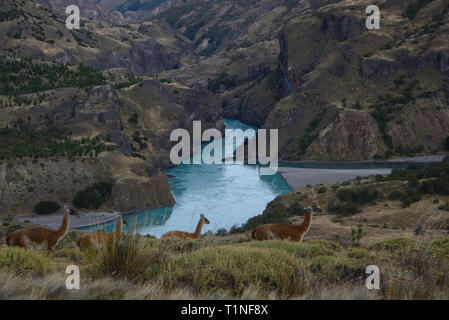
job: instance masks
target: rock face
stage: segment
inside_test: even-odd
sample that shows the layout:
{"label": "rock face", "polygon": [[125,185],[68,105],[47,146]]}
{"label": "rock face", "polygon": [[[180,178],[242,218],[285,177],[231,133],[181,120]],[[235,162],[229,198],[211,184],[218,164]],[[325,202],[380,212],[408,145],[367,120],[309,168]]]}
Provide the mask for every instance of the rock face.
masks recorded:
{"label": "rock face", "polygon": [[[81,30],[68,30],[65,26],[65,0],[3,1],[0,10],[0,55],[9,59],[27,58],[46,63],[84,64],[101,71],[106,80],[103,85],[74,88],[64,87],[21,95],[30,100],[26,103],[12,103],[13,95],[1,98],[0,127],[10,126],[20,119],[38,130],[52,127],[70,130],[72,139],[95,138],[113,148],[113,152],[102,152],[96,160],[83,155],[70,161],[63,157],[44,160],[23,159],[19,161],[3,160],[0,165],[3,171],[0,191],[6,214],[14,208],[29,209],[44,197],[69,203],[76,192],[94,182],[109,178],[114,179],[113,196],[103,209],[135,210],[136,206],[153,207],[172,203],[167,181],[161,170],[169,167],[170,133],[177,128],[192,129],[192,120],[201,120],[203,130],[213,127],[223,129],[223,116],[237,118],[248,124],[279,130],[279,154],[282,160],[357,160],[428,153],[443,152],[449,132],[449,7],[446,0],[428,1],[413,17],[406,12],[404,3],[396,0],[381,1],[381,30],[367,30],[365,25],[367,1],[309,0],[214,1],[192,0],[188,1],[126,0],[75,1],[84,13]],[[40,181],[47,181],[47,171],[56,180],[38,188]],[[75,180],[80,174],[84,179],[59,188],[58,184]],[[66,169],[74,167],[76,175]],[[38,184],[30,187],[31,180]]]}
{"label": "rock face", "polygon": [[[356,4],[345,2],[340,2],[321,7],[309,16],[290,20],[281,31],[279,37],[280,50],[277,71],[277,103],[270,108],[261,103],[260,110],[270,110],[264,119],[256,120],[267,128],[278,128],[280,133],[280,154],[283,159],[296,160],[361,160],[394,155],[398,156],[445,151],[445,141],[449,135],[449,101],[447,95],[447,60],[449,56],[447,23],[449,19],[447,4],[443,1],[432,1],[422,8],[414,19],[403,17],[403,8],[399,2],[386,1],[387,10],[383,10],[381,30],[366,30],[364,11],[369,2],[361,1]],[[261,101],[271,99],[273,91],[265,90],[265,99],[260,96]],[[328,110],[324,116],[319,116],[324,110]],[[427,46],[418,46],[425,41]]]}
{"label": "rock face", "polygon": [[[40,1],[43,5],[47,5],[55,11],[33,1],[23,3],[6,0],[0,9],[0,14],[10,18],[0,19],[0,29],[4,31],[0,33],[0,39],[5,48],[21,48],[17,53],[17,57],[31,57],[35,59],[75,64],[83,63],[99,70],[107,70],[117,68],[126,68],[135,75],[148,75],[181,66],[185,61],[196,61],[197,57],[192,43],[164,21],[145,22],[138,25],[127,24],[121,25],[114,25],[109,22],[123,22],[124,19],[116,19],[114,15],[122,15],[118,12],[108,10],[102,6],[88,1],[79,1],[75,3],[65,1],[47,0]],[[67,3],[80,5],[81,26],[79,30],[70,30],[66,28],[66,20],[65,8]]]}
{"label": "rock face", "polygon": [[205,91],[164,84],[156,80],[148,80],[129,88],[115,91],[110,85],[96,87],[86,93],[80,93],[74,89],[59,89],[60,99],[70,97],[70,93],[76,92],[80,95],[75,99],[63,102],[59,100],[33,107],[1,108],[1,118],[4,125],[10,125],[22,118],[24,113],[28,115],[27,122],[38,130],[50,127],[67,129],[71,134],[72,140],[84,137],[95,137],[114,148],[114,152],[101,152],[98,158],[81,157],[70,160],[64,157],[34,160],[25,158],[20,160],[6,160],[0,161],[1,174],[0,179],[0,189],[1,201],[4,206],[3,214],[19,209],[29,213],[35,204],[44,200],[50,200],[69,205],[77,192],[96,182],[114,181],[111,198],[99,210],[121,210],[125,211],[172,205],[174,201],[171,195],[166,175],[161,170],[172,166],[169,157],[171,147],[170,134],[174,129],[181,128],[192,130],[192,121],[199,119],[202,123],[202,131],[212,127],[223,129],[222,112],[217,98]]}
{"label": "rock face", "polygon": [[143,160],[127,157],[119,153],[103,154],[99,158],[71,160],[62,158],[56,158],[44,160],[1,161],[0,166],[0,194],[3,206],[2,215],[10,213],[31,213],[34,205],[41,201],[53,201],[71,206],[74,195],[79,191],[99,181],[114,181],[113,189],[110,197],[98,210],[112,211],[116,210],[123,211],[134,210],[171,205],[175,202],[171,195],[166,175],[159,171],[153,176],[134,173],[131,168],[138,165],[149,166]]}

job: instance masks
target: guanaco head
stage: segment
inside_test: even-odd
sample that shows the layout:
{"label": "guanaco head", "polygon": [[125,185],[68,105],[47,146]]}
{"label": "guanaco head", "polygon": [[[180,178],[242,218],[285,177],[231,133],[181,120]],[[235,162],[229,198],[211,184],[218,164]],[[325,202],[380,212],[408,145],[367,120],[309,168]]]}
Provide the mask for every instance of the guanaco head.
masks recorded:
{"label": "guanaco head", "polygon": [[310,207],[304,207],[304,210],[307,212],[309,212],[313,214],[322,214],[325,212],[320,208],[312,206],[308,206]]}
{"label": "guanaco head", "polygon": [[122,218],[124,217],[120,218],[122,219],[123,226],[124,225],[128,227],[130,225],[126,222],[127,221]]}
{"label": "guanaco head", "polygon": [[324,210],[318,207],[312,207],[313,213],[316,214],[324,214]]}
{"label": "guanaco head", "polygon": [[201,214],[200,216],[203,221],[204,224],[210,224],[210,221],[203,215],[205,214]]}
{"label": "guanaco head", "polygon": [[65,212],[70,215],[72,215],[79,218],[79,216],[80,216],[78,212],[72,209],[65,205],[64,206]]}

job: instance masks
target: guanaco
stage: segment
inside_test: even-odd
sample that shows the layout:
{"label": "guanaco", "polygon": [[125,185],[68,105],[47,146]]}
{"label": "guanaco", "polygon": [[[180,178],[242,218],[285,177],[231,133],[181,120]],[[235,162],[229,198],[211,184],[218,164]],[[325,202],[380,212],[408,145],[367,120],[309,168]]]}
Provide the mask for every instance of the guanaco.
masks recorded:
{"label": "guanaco", "polygon": [[194,233],[190,233],[181,231],[170,231],[162,235],[161,239],[172,237],[178,237],[184,239],[194,239],[199,237],[203,224],[208,224],[210,223],[208,219],[202,214],[201,213],[200,218],[200,219],[197,225],[196,229]]}
{"label": "guanaco", "polygon": [[114,233],[108,233],[104,231],[100,230],[95,231],[84,235],[77,239],[77,245],[79,248],[86,247],[90,245],[95,245],[93,246],[99,247],[107,243],[120,238],[122,231],[122,225],[128,226],[127,222],[122,219],[124,218],[119,217]]}
{"label": "guanaco", "polygon": [[272,240],[276,239],[285,240],[289,240],[297,242],[301,242],[303,238],[310,228],[314,211],[321,212],[323,211],[319,208],[307,207],[304,209],[306,210],[305,217],[302,223],[298,225],[287,223],[271,224],[267,224],[261,225],[253,229],[251,233],[251,238],[259,241],[264,240]]}
{"label": "guanaco", "polygon": [[8,235],[5,240],[7,246],[17,246],[26,249],[47,249],[49,252],[53,250],[65,236],[69,229],[69,216],[71,215],[80,216],[76,212],[70,209],[66,206],[63,206],[66,212],[61,225],[59,229],[55,230],[42,227],[34,227],[18,230]]}

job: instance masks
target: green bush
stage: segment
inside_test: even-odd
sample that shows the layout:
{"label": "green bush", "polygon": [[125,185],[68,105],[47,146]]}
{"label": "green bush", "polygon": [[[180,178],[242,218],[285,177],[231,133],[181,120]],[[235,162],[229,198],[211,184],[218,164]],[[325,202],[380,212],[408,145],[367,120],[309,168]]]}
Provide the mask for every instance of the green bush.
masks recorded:
{"label": "green bush", "polygon": [[361,259],[368,258],[369,256],[369,254],[367,250],[366,249],[355,247],[357,248],[351,248],[346,254],[346,256],[350,258]]}
{"label": "green bush", "polygon": [[378,198],[378,193],[376,189],[372,191],[367,188],[362,188],[364,189],[356,189],[352,190],[346,189],[341,190],[337,193],[337,197],[339,200],[358,204],[362,205],[365,204],[370,203],[374,201]]}
{"label": "green bush", "polygon": [[432,251],[439,257],[444,258],[446,259],[449,254],[449,236],[447,237],[436,240],[432,242],[431,247]]}
{"label": "green bush", "polygon": [[147,239],[135,234],[129,236],[125,236],[123,240],[117,239],[106,243],[96,257],[95,270],[101,276],[108,276],[114,278],[126,279],[132,281],[145,279],[147,275],[146,269],[150,267],[152,272],[159,272],[159,266],[165,255],[160,250],[152,249]]}
{"label": "green bush", "polygon": [[385,250],[393,252],[400,251],[406,251],[410,249],[415,246],[416,242],[412,239],[406,238],[397,238],[393,239],[387,240],[380,242],[379,242],[371,246],[372,249],[381,250]]}
{"label": "green bush", "polygon": [[321,278],[329,280],[332,279],[336,281],[340,281],[344,278],[350,279],[359,278],[365,275],[366,266],[370,264],[366,259],[346,257],[344,256],[331,256],[323,255],[312,258],[310,262],[310,271],[313,273],[318,273]]}
{"label": "green bush", "polygon": [[44,275],[48,269],[47,263],[38,253],[20,248],[8,248],[4,249],[0,249],[0,271],[7,270],[5,271],[10,271],[16,274],[25,276],[28,275]]}
{"label": "green bush", "polygon": [[344,201],[345,202],[339,202],[329,203],[328,210],[329,212],[341,215],[352,215],[361,212],[361,208],[356,203],[352,202],[348,202]]}
{"label": "green bush", "polygon": [[296,259],[284,250],[277,249],[251,248],[236,246],[221,246],[213,248],[203,248],[190,253],[171,257],[161,269],[165,284],[171,287],[180,286],[190,287],[197,292],[229,292],[235,295],[239,295],[251,285],[267,292],[276,290],[282,295],[291,295],[296,293],[298,289],[298,265]]}
{"label": "green bush", "polygon": [[335,252],[342,248],[337,243],[330,241],[323,240],[314,242],[310,241],[303,243],[298,243],[287,241],[278,241],[265,241],[244,243],[238,245],[244,247],[255,248],[276,249],[283,250],[298,257],[304,258],[307,257],[314,257],[320,255],[335,255]]}
{"label": "green bush", "polygon": [[53,213],[59,210],[60,208],[60,206],[56,203],[52,201],[42,201],[40,202],[34,206],[34,210],[37,214],[44,215]]}
{"label": "green bush", "polygon": [[108,198],[112,191],[113,183],[109,182],[100,182],[92,185],[78,192],[74,198],[73,203],[75,207],[81,209],[81,208],[86,209],[98,209]]}

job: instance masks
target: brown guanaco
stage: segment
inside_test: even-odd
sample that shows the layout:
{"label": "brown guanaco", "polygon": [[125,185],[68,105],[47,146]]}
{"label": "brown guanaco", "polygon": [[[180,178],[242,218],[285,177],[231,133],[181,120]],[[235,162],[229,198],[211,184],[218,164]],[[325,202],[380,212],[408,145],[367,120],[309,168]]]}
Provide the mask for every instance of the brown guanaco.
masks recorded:
{"label": "brown guanaco", "polygon": [[7,246],[16,246],[28,249],[47,249],[50,253],[65,236],[69,229],[69,216],[74,215],[78,217],[80,215],[75,211],[70,209],[66,206],[63,206],[66,212],[61,225],[59,229],[55,230],[43,227],[32,227],[18,230],[8,235],[5,240]]}
{"label": "brown guanaco", "polygon": [[114,233],[108,233],[104,231],[100,230],[95,231],[84,235],[77,239],[77,246],[80,248],[85,247],[90,245],[94,245],[98,247],[104,245],[105,243],[113,241],[113,239],[119,239],[121,235],[122,231],[122,225],[128,226],[127,222],[122,219],[124,218],[119,217]]}
{"label": "brown guanaco", "polygon": [[305,217],[302,223],[298,225],[287,223],[271,224],[267,224],[261,225],[253,229],[251,233],[251,238],[257,240],[271,240],[275,239],[296,241],[297,242],[301,242],[303,238],[310,228],[314,211],[321,212],[323,211],[319,208],[307,207],[303,209],[306,209]]}
{"label": "brown guanaco", "polygon": [[161,239],[172,237],[178,237],[184,239],[191,239],[198,238],[200,235],[203,224],[208,224],[210,223],[208,219],[202,214],[201,213],[200,218],[200,219],[197,225],[196,229],[194,233],[190,233],[181,231],[169,231],[162,235]]}

